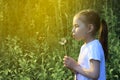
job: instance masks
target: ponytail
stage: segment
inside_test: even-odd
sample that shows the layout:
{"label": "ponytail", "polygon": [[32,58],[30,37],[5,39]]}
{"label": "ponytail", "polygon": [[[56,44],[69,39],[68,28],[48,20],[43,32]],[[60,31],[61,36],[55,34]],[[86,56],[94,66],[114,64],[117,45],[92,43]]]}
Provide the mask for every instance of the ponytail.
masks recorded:
{"label": "ponytail", "polygon": [[102,45],[104,51],[105,57],[106,61],[108,57],[108,33],[107,24],[105,20],[103,19],[102,19],[100,28],[99,39]]}

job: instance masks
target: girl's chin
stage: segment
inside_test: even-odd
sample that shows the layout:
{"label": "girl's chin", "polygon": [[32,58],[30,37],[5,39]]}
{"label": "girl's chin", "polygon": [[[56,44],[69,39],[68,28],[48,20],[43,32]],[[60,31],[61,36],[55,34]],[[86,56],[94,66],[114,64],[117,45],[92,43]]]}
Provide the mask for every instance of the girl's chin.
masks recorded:
{"label": "girl's chin", "polygon": [[78,41],[81,41],[81,38],[79,38],[74,35],[73,34],[73,38]]}
{"label": "girl's chin", "polygon": [[74,40],[81,41],[81,39],[77,38],[73,38],[76,39]]}
{"label": "girl's chin", "polygon": [[74,40],[81,41],[81,39],[80,39],[76,39]]}

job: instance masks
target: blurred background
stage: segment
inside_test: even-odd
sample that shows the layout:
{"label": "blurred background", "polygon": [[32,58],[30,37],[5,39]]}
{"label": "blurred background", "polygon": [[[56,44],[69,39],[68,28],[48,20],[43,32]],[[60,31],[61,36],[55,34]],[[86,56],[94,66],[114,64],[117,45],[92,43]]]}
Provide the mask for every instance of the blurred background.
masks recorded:
{"label": "blurred background", "polygon": [[63,56],[66,55],[70,56],[77,60],[79,54],[80,48],[83,43],[84,42],[78,42],[73,39],[71,35],[72,25],[72,21],[75,14],[81,10],[86,9],[94,9],[100,13],[101,17],[105,19],[107,21],[109,33],[108,32],[109,42],[108,40],[109,48],[109,58],[106,63],[106,66],[107,80],[119,80],[120,78],[120,51],[120,26],[119,28],[120,22],[120,0],[0,0],[0,80],[73,80],[74,76],[74,74],[70,72],[70,71],[63,67]]}

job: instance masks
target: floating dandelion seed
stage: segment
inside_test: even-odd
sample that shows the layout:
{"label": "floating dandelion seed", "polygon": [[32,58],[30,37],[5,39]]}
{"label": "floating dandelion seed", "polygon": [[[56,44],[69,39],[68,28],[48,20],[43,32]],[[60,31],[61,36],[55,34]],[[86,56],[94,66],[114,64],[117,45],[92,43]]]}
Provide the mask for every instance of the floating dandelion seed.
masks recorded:
{"label": "floating dandelion seed", "polygon": [[64,45],[68,42],[67,41],[65,38],[61,38],[61,41],[60,39],[59,44]]}

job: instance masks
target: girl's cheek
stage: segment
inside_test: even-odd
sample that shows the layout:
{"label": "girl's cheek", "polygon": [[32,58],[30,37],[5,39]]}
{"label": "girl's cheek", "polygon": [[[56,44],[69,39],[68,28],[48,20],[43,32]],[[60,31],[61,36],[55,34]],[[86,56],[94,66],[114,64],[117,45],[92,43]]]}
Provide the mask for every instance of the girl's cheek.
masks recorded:
{"label": "girl's cheek", "polygon": [[81,38],[82,34],[82,32],[78,27],[75,31],[75,35],[77,38]]}
{"label": "girl's cheek", "polygon": [[77,35],[78,33],[78,35],[80,39],[84,39],[85,34],[85,30],[83,29],[79,29]]}
{"label": "girl's cheek", "polygon": [[78,34],[82,36],[84,32],[82,29],[79,29],[77,30]]}

